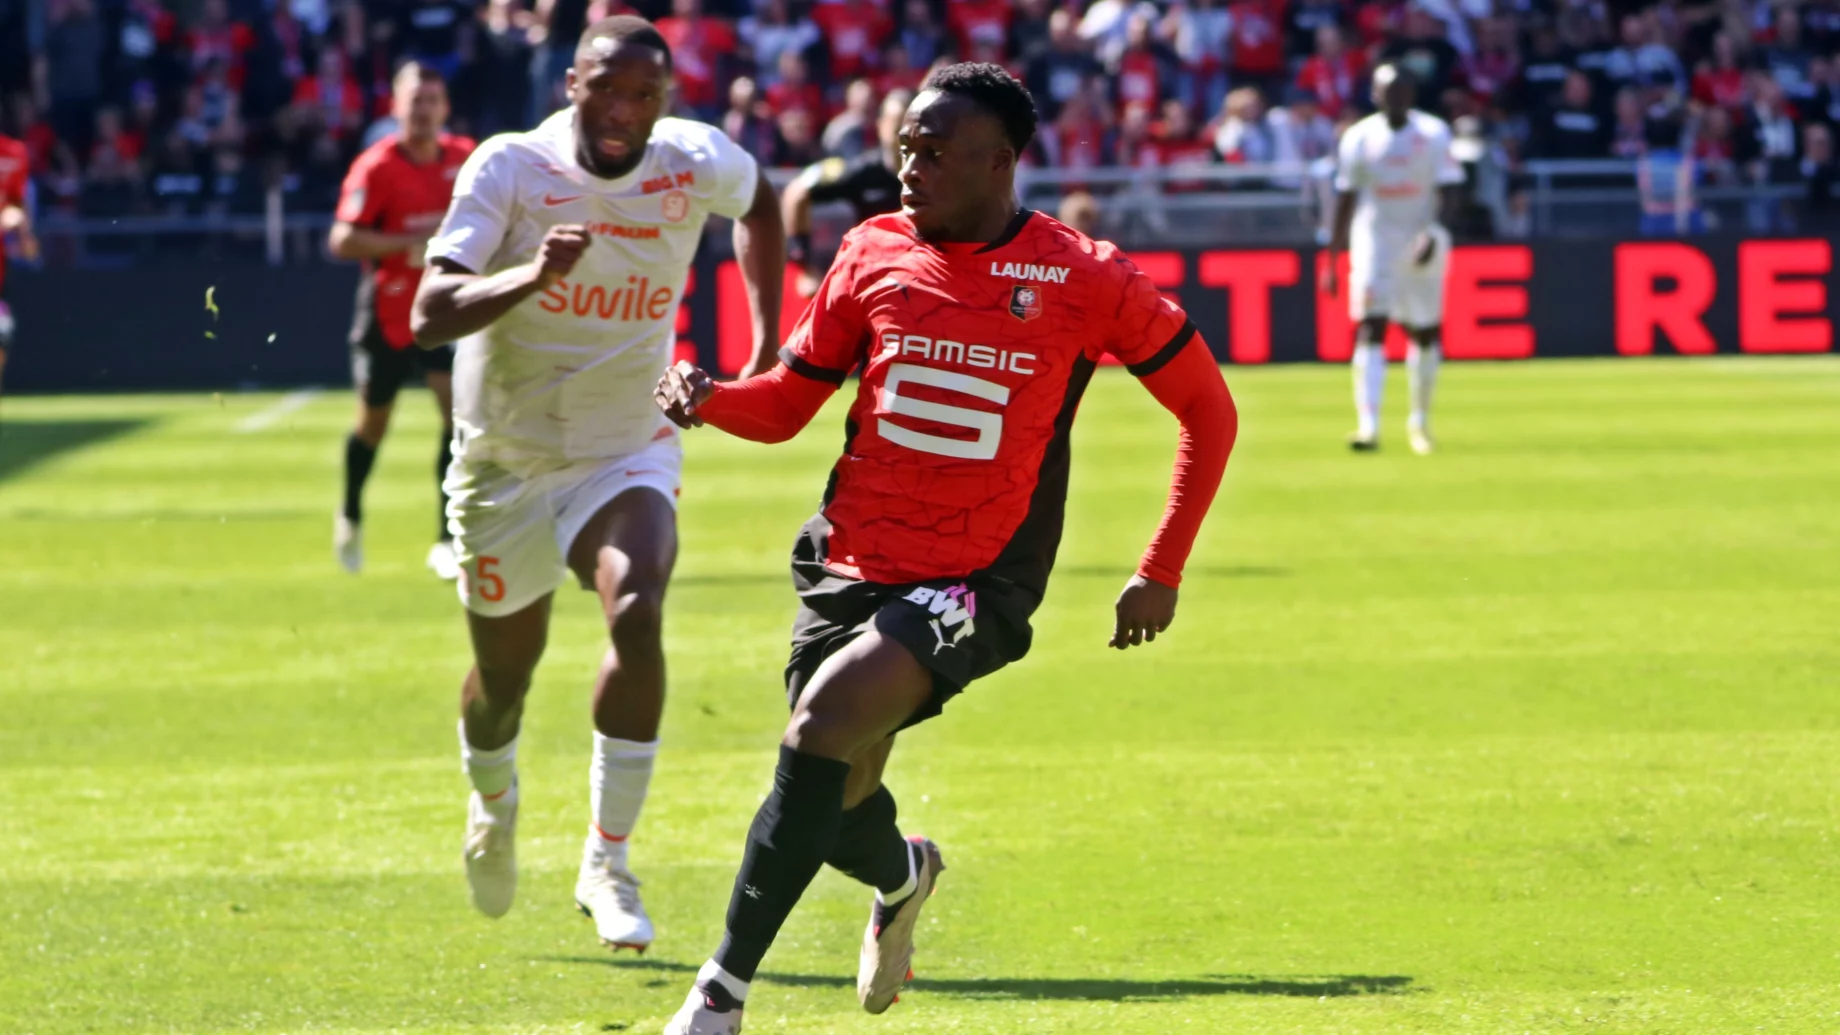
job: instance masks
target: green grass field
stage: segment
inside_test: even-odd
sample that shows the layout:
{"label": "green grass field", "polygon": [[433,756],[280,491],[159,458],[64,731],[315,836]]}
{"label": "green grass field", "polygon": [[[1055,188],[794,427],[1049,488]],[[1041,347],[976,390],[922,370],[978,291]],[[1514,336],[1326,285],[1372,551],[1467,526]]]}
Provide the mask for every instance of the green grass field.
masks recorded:
{"label": "green grass field", "polygon": [[[1068,536],[1031,657],[974,689],[902,743],[890,773],[908,828],[940,839],[951,867],[927,913],[915,989],[883,1019],[861,1016],[851,988],[866,895],[837,874],[823,874],[768,959],[747,1015],[754,1032],[1834,1032],[1840,1022],[1840,362],[1727,360],[1455,365],[1442,386],[1442,455],[1419,460],[1401,448],[1402,380],[1391,384],[1389,452],[1347,456],[1347,372],[1316,367],[1231,371],[1245,431],[1169,636],[1141,652],[1105,651],[1111,602],[1160,512],[1174,426],[1125,375],[1101,376],[1081,414]],[[452,720],[467,649],[457,603],[419,565],[432,529],[432,406],[407,396],[369,499],[369,571],[356,580],[336,572],[327,547],[348,398],[336,391],[251,434],[235,428],[276,396],[7,398],[0,457],[0,1032],[658,1032],[716,939],[744,830],[767,784],[784,709],[779,680],[792,604],[783,559],[842,437],[835,407],[793,445],[767,448],[694,434],[667,635],[673,683],[659,773],[633,852],[661,938],[644,959],[604,954],[569,898],[586,818],[587,681],[604,639],[589,595],[565,594],[525,728],[520,904],[496,924],[470,913],[458,856],[464,795]]]}

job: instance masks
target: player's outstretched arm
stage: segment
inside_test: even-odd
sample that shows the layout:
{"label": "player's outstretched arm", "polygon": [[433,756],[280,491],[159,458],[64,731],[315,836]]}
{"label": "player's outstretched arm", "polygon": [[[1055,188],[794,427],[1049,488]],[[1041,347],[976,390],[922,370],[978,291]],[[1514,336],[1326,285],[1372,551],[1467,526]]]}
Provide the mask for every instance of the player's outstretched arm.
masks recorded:
{"label": "player's outstretched arm", "polygon": [[805,428],[837,386],[798,375],[785,365],[776,365],[765,374],[722,385],[689,361],[680,361],[668,370],[655,389],[655,400],[665,415],[680,427],[697,427],[707,423],[740,438],[766,443],[784,442]]}
{"label": "player's outstretched arm", "polygon": [[432,349],[485,329],[531,295],[548,288],[570,272],[592,241],[586,229],[579,225],[558,225],[547,231],[534,260],[491,275],[480,275],[450,260],[437,258],[420,283],[411,313],[411,329],[418,346]]}
{"label": "player's outstretched arm", "polygon": [[1108,646],[1121,649],[1151,641],[1174,621],[1181,572],[1220,483],[1238,431],[1237,409],[1217,364],[1199,334],[1161,369],[1140,378],[1153,397],[1176,417],[1181,428],[1166,512],[1132,579],[1128,583],[1115,604],[1115,628]]}
{"label": "player's outstretched arm", "polygon": [[349,261],[374,260],[405,252],[410,253],[412,265],[416,264],[416,251],[426,245],[428,235],[388,233],[357,226],[347,221],[336,221],[328,234],[328,248],[335,257]]}
{"label": "player's outstretched arm", "polygon": [[779,330],[786,258],[786,236],[778,199],[765,173],[758,173],[754,200],[748,212],[734,223],[733,242],[748,301],[754,336],[754,355],[740,373],[743,379],[767,371],[776,363],[779,346]]}

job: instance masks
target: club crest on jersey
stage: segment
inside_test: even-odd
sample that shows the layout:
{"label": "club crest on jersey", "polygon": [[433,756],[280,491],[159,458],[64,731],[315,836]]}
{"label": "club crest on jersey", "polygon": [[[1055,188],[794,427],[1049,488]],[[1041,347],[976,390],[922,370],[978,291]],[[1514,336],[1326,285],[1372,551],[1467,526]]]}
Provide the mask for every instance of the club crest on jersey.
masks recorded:
{"label": "club crest on jersey", "polygon": [[662,200],[663,215],[666,220],[672,222],[680,222],[686,218],[689,208],[689,197],[681,190],[673,189],[664,194]]}
{"label": "club crest on jersey", "polygon": [[1022,284],[1012,288],[1008,309],[1011,315],[1025,323],[1034,320],[1042,314],[1043,307],[1040,289],[1032,285]]}

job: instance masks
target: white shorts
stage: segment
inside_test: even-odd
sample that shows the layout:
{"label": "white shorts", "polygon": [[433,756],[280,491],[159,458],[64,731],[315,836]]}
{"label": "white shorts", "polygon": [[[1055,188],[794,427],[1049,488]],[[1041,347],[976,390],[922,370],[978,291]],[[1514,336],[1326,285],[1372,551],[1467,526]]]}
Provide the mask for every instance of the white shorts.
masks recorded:
{"label": "white shorts", "polygon": [[569,574],[568,551],[589,520],[614,498],[633,488],[654,488],[675,506],[681,482],[682,450],[680,437],[674,432],[629,456],[577,465],[525,479],[494,465],[469,466],[457,458],[445,478],[448,523],[462,571],[457,583],[460,601],[472,613],[491,618],[515,613],[556,589]]}
{"label": "white shorts", "polygon": [[1368,248],[1352,251],[1349,284],[1350,317],[1357,321],[1374,318],[1382,318],[1412,329],[1428,328],[1441,325],[1443,318],[1444,286],[1451,247],[1450,234],[1441,226],[1433,225],[1429,232],[1437,244],[1433,258],[1422,266],[1415,264],[1411,239],[1401,242],[1377,242]]}

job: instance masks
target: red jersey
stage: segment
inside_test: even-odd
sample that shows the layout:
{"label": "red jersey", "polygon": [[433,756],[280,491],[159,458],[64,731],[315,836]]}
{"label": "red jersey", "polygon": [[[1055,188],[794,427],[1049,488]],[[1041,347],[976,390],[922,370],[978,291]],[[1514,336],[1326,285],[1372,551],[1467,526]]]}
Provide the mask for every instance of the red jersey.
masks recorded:
{"label": "red jersey", "polygon": [[947,23],[956,36],[962,53],[969,54],[980,44],[994,45],[1001,48],[1006,46],[1013,6],[1005,0],[951,0],[947,7]]}
{"label": "red jersey", "polygon": [[1124,108],[1138,107],[1154,111],[1163,97],[1162,68],[1155,55],[1146,50],[1127,50],[1122,56],[1115,81],[1117,97]]}
{"label": "red jersey", "polygon": [[919,240],[909,219],[898,213],[872,217],[847,235],[829,273],[780,354],[792,373],[837,385],[862,364],[860,387],[848,418],[849,437],[818,519],[828,524],[823,561],[836,573],[888,585],[989,571],[1041,593],[1061,537],[1073,412],[1099,358],[1114,354],[1140,376],[1152,375],[1196,337],[1186,315],[1109,242],[1093,242],[1050,217],[1024,210],[999,239],[988,244],[936,245]]}
{"label": "red jersey", "polygon": [[1273,0],[1237,0],[1229,8],[1232,18],[1231,69],[1244,75],[1272,75],[1283,71],[1285,59],[1283,33],[1279,18],[1278,4]]}
{"label": "red jersey", "polygon": [[[414,163],[400,145],[400,137],[393,134],[361,152],[343,182],[336,218],[357,227],[393,234],[427,234],[437,229],[451,201],[456,176],[475,145],[469,138],[441,135],[439,159],[426,165]],[[423,269],[422,254],[414,250],[367,263],[372,273],[364,289],[387,342],[395,349],[405,349],[414,344],[408,317]]]}
{"label": "red jersey", "polygon": [[718,65],[722,56],[735,52],[737,40],[734,30],[723,20],[705,17],[687,18],[673,16],[660,19],[654,26],[670,47],[673,76],[679,98],[693,107],[711,106],[718,100]]}
{"label": "red jersey", "polygon": [[1323,114],[1330,119],[1338,118],[1346,107],[1354,102],[1365,73],[1364,63],[1359,52],[1349,51],[1342,54],[1339,59],[1332,61],[1319,55],[1307,59],[1299,70],[1296,87],[1314,95]]}
{"label": "red jersey", "polygon": [[[30,156],[26,146],[23,142],[0,134],[0,209],[17,205],[23,207],[26,203],[27,187],[30,168]],[[4,289],[6,270],[6,258],[4,242],[0,242],[0,290]]]}

